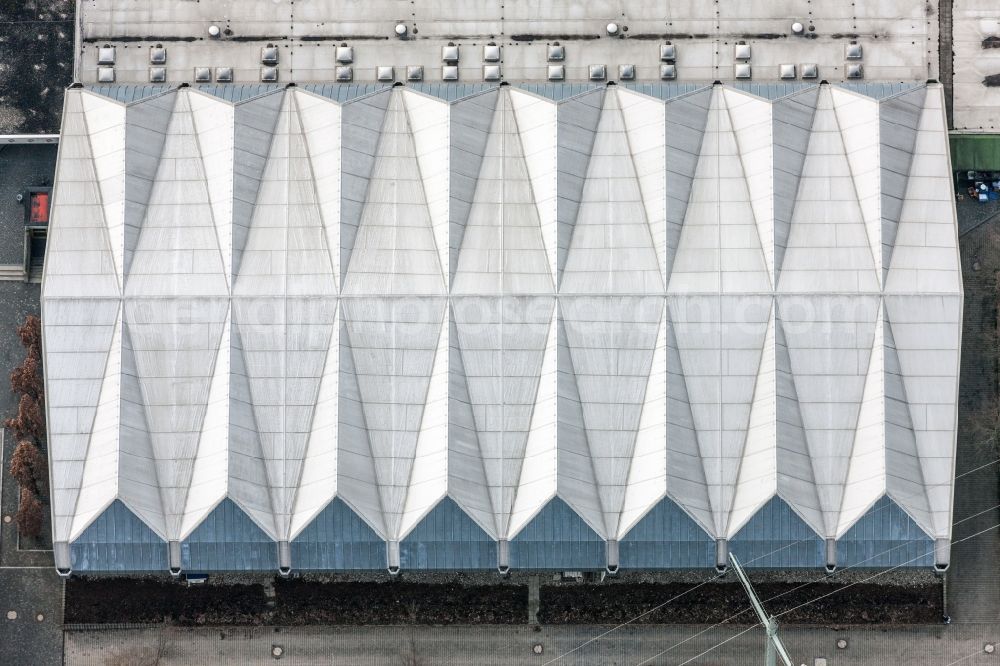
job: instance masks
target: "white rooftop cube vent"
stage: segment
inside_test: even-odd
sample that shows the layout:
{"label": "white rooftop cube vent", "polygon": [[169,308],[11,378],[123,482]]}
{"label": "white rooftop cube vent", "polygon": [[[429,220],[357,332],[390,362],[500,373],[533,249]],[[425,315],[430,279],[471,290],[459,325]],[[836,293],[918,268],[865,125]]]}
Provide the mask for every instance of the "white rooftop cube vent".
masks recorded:
{"label": "white rooftop cube vent", "polygon": [[390,82],[394,81],[394,71],[392,66],[378,66],[376,69],[376,79],[381,82]]}
{"label": "white rooftop cube vent", "polygon": [[263,82],[274,82],[278,81],[278,72],[276,67],[270,66],[265,66],[261,68],[260,75],[260,80]]}
{"label": "white rooftop cube vent", "polygon": [[233,67],[218,67],[215,71],[215,78],[217,82],[224,83],[233,82]]}
{"label": "white rooftop cube vent", "polygon": [[453,65],[447,65],[442,68],[442,80],[447,81],[457,81],[459,78],[459,71],[457,66]]}
{"label": "white rooftop cube vent", "polygon": [[98,65],[114,65],[116,56],[116,47],[112,46],[103,46],[98,49]]}
{"label": "white rooftop cube vent", "polygon": [[606,70],[606,66],[602,64],[589,65],[589,79],[593,81],[600,81],[605,80],[607,75]]}
{"label": "white rooftop cube vent", "polygon": [[267,65],[276,65],[278,62],[278,47],[271,45],[269,45],[261,48],[261,63]]}
{"label": "white rooftop cube vent", "polygon": [[167,55],[165,47],[159,46],[155,46],[150,48],[149,55],[150,64],[159,65],[165,64]]}
{"label": "white rooftop cube vent", "polygon": [[734,56],[736,60],[747,61],[751,59],[751,46],[745,43],[737,43],[735,46]]}
{"label": "white rooftop cube vent", "polygon": [[166,68],[161,66],[155,66],[149,68],[149,81],[153,83],[162,83],[166,81]]}
{"label": "white rooftop cube vent", "polygon": [[564,65],[548,65],[547,77],[549,81],[561,81],[565,79],[565,69]]}
{"label": "white rooftop cube vent", "polygon": [[862,45],[853,42],[845,46],[845,58],[851,60],[858,60],[863,58],[863,52]]}
{"label": "white rooftop cube vent", "polygon": [[847,64],[846,75],[848,79],[863,79],[863,68],[862,64],[858,63],[853,63],[848,65]]}
{"label": "white rooftop cube vent", "polygon": [[676,61],[676,46],[670,43],[660,44],[660,61],[671,62]]}
{"label": "white rooftop cube vent", "polygon": [[804,25],[800,22],[795,22],[791,25],[791,29],[794,34],[802,34],[804,30]]}
{"label": "white rooftop cube vent", "polygon": [[483,49],[483,58],[484,62],[500,62],[501,50],[500,46],[491,43],[484,46]]}
{"label": "white rooftop cube vent", "polygon": [[495,64],[483,66],[483,77],[484,81],[499,81],[501,78],[501,69],[499,65]]}
{"label": "white rooftop cube vent", "polygon": [[406,76],[408,81],[423,81],[423,66],[407,66],[406,72]]}
{"label": "white rooftop cube vent", "polygon": [[796,79],[796,68],[794,64],[781,64],[779,67],[779,77],[782,79]]}
{"label": "white rooftop cube vent", "polygon": [[194,67],[194,81],[197,83],[204,83],[211,82],[211,69],[208,67]]}
{"label": "white rooftop cube vent", "polygon": [[554,44],[547,47],[547,60],[550,62],[559,62],[565,60],[565,47],[558,44]]}
{"label": "white rooftop cube vent", "polygon": [[735,65],[735,78],[743,80],[751,78],[751,68],[750,64],[746,63],[740,63]]}
{"label": "white rooftop cube vent", "polygon": [[407,35],[408,29],[405,23],[399,23],[395,25],[394,31],[397,36],[401,38]]}
{"label": "white rooftop cube vent", "polygon": [[208,33],[210,37],[214,38],[218,38],[221,33],[219,26],[215,25],[210,25],[208,29]]}
{"label": "white rooftop cube vent", "polygon": [[807,79],[811,79],[818,78],[818,65],[815,63],[803,63],[801,66],[801,74],[802,78]]}
{"label": "white rooftop cube vent", "polygon": [[608,35],[617,35],[619,31],[619,27],[617,23],[611,22],[607,24],[606,29]]}
{"label": "white rooftop cube vent", "polygon": [[338,63],[345,64],[352,64],[354,57],[353,47],[347,46],[340,46],[336,48],[335,56]]}
{"label": "white rooftop cube vent", "polygon": [[619,79],[628,81],[629,80],[634,80],[636,76],[635,68],[635,64],[623,64],[619,66]]}
{"label": "white rooftop cube vent", "polygon": [[115,80],[115,72],[114,67],[108,66],[98,67],[98,82],[103,83],[113,83]]}
{"label": "white rooftop cube vent", "polygon": [[341,82],[348,82],[352,81],[353,77],[353,71],[352,67],[348,66],[338,66],[335,71],[335,75],[336,81]]}
{"label": "white rooftop cube vent", "polygon": [[450,44],[442,47],[442,61],[446,63],[456,63],[459,59],[459,46],[452,44]]}
{"label": "white rooftop cube vent", "polygon": [[663,80],[674,80],[676,77],[676,65],[671,63],[667,64],[661,64],[660,69],[660,78]]}

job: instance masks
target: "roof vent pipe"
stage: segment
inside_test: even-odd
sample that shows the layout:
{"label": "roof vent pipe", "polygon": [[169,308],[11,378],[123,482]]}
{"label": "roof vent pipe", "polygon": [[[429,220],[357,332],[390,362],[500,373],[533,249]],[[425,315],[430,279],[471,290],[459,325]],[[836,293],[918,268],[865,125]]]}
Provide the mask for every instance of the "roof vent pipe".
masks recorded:
{"label": "roof vent pipe", "polygon": [[606,542],[606,559],[607,561],[606,570],[608,574],[613,575],[617,574],[619,567],[619,542],[615,539],[611,539]]}
{"label": "roof vent pipe", "polygon": [[726,572],[728,569],[729,551],[727,539],[723,538],[716,539],[716,571],[721,574]]}
{"label": "roof vent pipe", "polygon": [[832,538],[826,538],[826,563],[825,568],[828,573],[833,573],[837,567],[837,550],[836,539]]}
{"label": "roof vent pipe", "polygon": [[934,569],[936,573],[942,574],[947,571],[950,565],[950,551],[951,543],[949,538],[939,538],[935,540],[934,548],[935,560]]}
{"label": "roof vent pipe", "polygon": [[291,571],[291,555],[290,544],[288,541],[284,540],[277,543],[278,554],[279,574],[284,577],[287,577]]}
{"label": "roof vent pipe", "polygon": [[387,541],[386,544],[388,573],[394,576],[398,574],[400,570],[400,556],[399,541]]}
{"label": "roof vent pipe", "polygon": [[170,574],[175,577],[179,576],[181,572],[181,545],[179,541],[173,540],[168,543],[168,563]]}
{"label": "roof vent pipe", "polygon": [[501,538],[498,542],[498,570],[501,575],[508,575],[510,567],[509,548],[509,540],[506,538]]}
{"label": "roof vent pipe", "polygon": [[62,577],[67,577],[72,573],[71,552],[69,543],[64,541],[60,541],[53,544],[54,557],[57,573]]}

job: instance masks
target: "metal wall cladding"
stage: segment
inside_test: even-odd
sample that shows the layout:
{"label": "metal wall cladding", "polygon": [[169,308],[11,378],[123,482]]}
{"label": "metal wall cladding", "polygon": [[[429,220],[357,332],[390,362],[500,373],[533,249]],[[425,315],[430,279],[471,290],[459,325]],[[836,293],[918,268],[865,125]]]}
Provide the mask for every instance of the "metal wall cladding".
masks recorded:
{"label": "metal wall cladding", "polygon": [[544,84],[519,86],[468,84],[72,88],[67,96],[42,299],[55,542],[70,545],[71,567],[89,571],[161,569],[168,542],[178,542],[185,570],[276,569],[280,542],[297,570],[539,568],[684,568],[713,566],[720,540],[755,567],[809,567],[827,564],[831,539],[840,565],[927,565],[934,540],[949,540],[962,291],[941,88],[870,83],[846,85]]}

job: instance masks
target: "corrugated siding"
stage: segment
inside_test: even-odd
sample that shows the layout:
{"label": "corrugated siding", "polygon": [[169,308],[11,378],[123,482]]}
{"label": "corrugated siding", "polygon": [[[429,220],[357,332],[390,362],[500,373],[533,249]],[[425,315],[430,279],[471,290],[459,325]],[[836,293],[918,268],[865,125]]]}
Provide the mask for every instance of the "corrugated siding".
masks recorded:
{"label": "corrugated siding", "polygon": [[124,103],[129,103],[141,100],[161,93],[172,88],[168,85],[115,85],[100,85],[86,86],[86,89],[90,91]]}
{"label": "corrugated siding", "polygon": [[386,568],[387,564],[385,543],[372,529],[340,499],[336,498],[309,524],[291,544],[292,567],[296,570],[374,570]]}
{"label": "corrugated siding", "polygon": [[148,571],[162,572],[168,570],[168,553],[167,544],[121,502],[116,500],[95,520],[71,546],[71,561],[73,570],[77,572]]}
{"label": "corrugated siding", "polygon": [[909,83],[897,82],[893,83],[873,82],[845,82],[834,84],[834,85],[877,99],[884,99],[917,88],[926,84],[921,83]]}
{"label": "corrugated siding", "polygon": [[560,498],[555,498],[510,542],[511,569],[546,569],[569,570],[605,568],[606,552],[605,542]]}
{"label": "corrugated siding", "polygon": [[500,85],[496,83],[460,83],[456,84],[444,83],[409,83],[405,85],[411,89],[426,94],[435,96],[448,101],[454,101],[492,89],[496,88]]}
{"label": "corrugated siding", "polygon": [[619,560],[621,569],[703,568],[715,565],[715,543],[672,499],[664,498],[626,534],[619,544]]}
{"label": "corrugated siding", "polygon": [[873,506],[837,543],[837,560],[839,566],[874,567],[880,568],[896,566],[919,567],[934,565],[934,543],[899,506],[886,496],[876,502]]}
{"label": "corrugated siding", "polygon": [[497,566],[497,543],[450,498],[446,497],[428,514],[400,544],[401,569],[487,569]]}
{"label": "corrugated siding", "polygon": [[683,83],[656,82],[652,83],[627,83],[621,84],[627,89],[632,90],[653,97],[666,100],[707,88],[711,88],[711,84],[697,83]]}
{"label": "corrugated siding", "polygon": [[204,92],[218,97],[231,102],[238,102],[271,92],[285,86],[283,84],[267,83],[257,83],[255,84],[207,84],[199,85],[198,89]]}
{"label": "corrugated siding", "polygon": [[726,85],[769,100],[773,100],[793,94],[809,88],[818,87],[818,84],[800,82],[774,83],[744,82],[735,82]]}
{"label": "corrugated siding", "polygon": [[209,571],[276,570],[278,566],[277,559],[277,546],[246,514],[227,498],[221,502],[181,545],[183,569],[190,572]]}
{"label": "corrugated siding", "polygon": [[391,84],[377,83],[362,84],[348,83],[334,83],[330,84],[306,84],[302,86],[303,89],[315,94],[323,96],[341,103],[360,97],[377,92],[391,86]]}
{"label": "corrugated siding", "polygon": [[605,87],[605,84],[587,84],[565,83],[523,83],[518,85],[519,88],[548,98],[556,101],[560,101],[564,99],[596,89]]}
{"label": "corrugated siding", "polygon": [[730,542],[730,548],[746,566],[764,568],[784,568],[821,567],[825,565],[825,543],[789,506],[784,500],[776,496],[757,512]]}

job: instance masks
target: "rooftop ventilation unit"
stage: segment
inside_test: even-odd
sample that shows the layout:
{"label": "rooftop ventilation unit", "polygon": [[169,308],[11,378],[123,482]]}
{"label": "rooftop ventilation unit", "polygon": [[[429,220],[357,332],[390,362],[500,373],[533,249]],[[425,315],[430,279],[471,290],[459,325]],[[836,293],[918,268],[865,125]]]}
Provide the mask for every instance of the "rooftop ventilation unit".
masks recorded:
{"label": "rooftop ventilation unit", "polygon": [[552,62],[560,62],[565,60],[565,47],[558,44],[552,44],[547,47],[547,61]]}
{"label": "rooftop ventilation unit", "polygon": [[442,68],[442,80],[447,81],[457,81],[459,78],[459,71],[457,66],[453,65],[447,65]]}
{"label": "rooftop ventilation unit", "polygon": [[674,62],[676,59],[676,46],[668,42],[660,45],[660,60],[666,62]]}
{"label": "rooftop ventilation unit", "polygon": [[606,27],[607,34],[611,36],[617,35],[619,32],[619,25],[613,22],[609,22]]}
{"label": "rooftop ventilation unit", "polygon": [[442,61],[446,63],[457,63],[459,59],[459,47],[453,44],[449,44],[442,47]]}
{"label": "rooftop ventilation unit", "polygon": [[741,42],[735,45],[735,59],[739,61],[749,61],[751,58],[751,46],[745,43]]}
{"label": "rooftop ventilation unit", "polygon": [[564,65],[548,65],[547,78],[550,81],[561,81],[565,79],[565,69]]}
{"label": "rooftop ventilation unit", "polygon": [[660,80],[672,80],[676,79],[676,65],[671,63],[667,64],[662,64],[660,67]]}
{"label": "rooftop ventilation unit", "polygon": [[208,29],[208,33],[210,37],[214,38],[218,38],[221,33],[219,26],[215,25],[211,25]]}
{"label": "rooftop ventilation unit", "polygon": [[336,68],[335,75],[336,81],[341,82],[348,82],[352,81],[353,77],[353,71],[352,67],[348,66],[340,66]]}
{"label": "rooftop ventilation unit", "polygon": [[397,23],[394,29],[395,34],[399,37],[402,38],[407,35],[408,29],[405,23]]}
{"label": "rooftop ventilation unit", "polygon": [[801,75],[803,79],[813,79],[818,78],[818,65],[815,63],[805,63],[801,65]]}
{"label": "rooftop ventilation unit", "polygon": [[113,83],[115,80],[115,71],[114,67],[108,66],[98,67],[98,73],[97,78],[99,83]]}
{"label": "rooftop ventilation unit", "polygon": [[157,46],[151,47],[149,53],[149,63],[156,65],[161,65],[166,63],[167,55],[166,49],[158,44]]}
{"label": "rooftop ventilation unit", "polygon": [[491,65],[485,65],[483,68],[483,77],[484,81],[500,81],[501,77],[501,69],[499,65],[493,64]]}
{"label": "rooftop ventilation unit", "polygon": [[800,22],[794,22],[791,26],[791,31],[795,34],[802,34],[804,30],[804,25]]}
{"label": "rooftop ventilation unit", "polygon": [[162,83],[166,81],[166,68],[161,66],[155,66],[149,68],[149,81],[152,83]]}
{"label": "rooftop ventilation unit", "polygon": [[741,63],[736,65],[735,66],[735,78],[740,80],[744,80],[751,79],[751,68],[750,64],[746,63]]}
{"label": "rooftop ventilation unit", "polygon": [[863,52],[862,45],[855,42],[852,42],[845,47],[845,58],[849,60],[860,60],[863,56]]}
{"label": "rooftop ventilation unit", "polygon": [[852,63],[847,66],[846,71],[846,77],[849,79],[863,79],[863,68],[862,64],[858,63]]}
{"label": "rooftop ventilation unit", "polygon": [[380,82],[391,82],[395,80],[393,66],[378,66],[376,69],[376,79]]}
{"label": "rooftop ventilation unit", "polygon": [[627,81],[634,80],[636,77],[635,65],[631,64],[621,64],[618,69],[620,80]]}
{"label": "rooftop ventilation unit", "polygon": [[228,83],[233,81],[233,68],[229,67],[217,67],[215,73],[215,81],[221,83]]}
{"label": "rooftop ventilation unit", "polygon": [[266,66],[261,68],[260,75],[260,80],[263,82],[278,82],[278,72],[276,67],[270,66]]}
{"label": "rooftop ventilation unit", "polygon": [[407,66],[406,73],[406,77],[408,81],[414,81],[414,82],[423,80],[423,66]]}
{"label": "rooftop ventilation unit", "polygon": [[207,83],[212,81],[211,73],[211,68],[207,67],[195,67],[194,70],[194,81],[197,83]]}
{"label": "rooftop ventilation unit", "polygon": [[116,57],[116,48],[117,47],[106,45],[98,49],[98,65],[114,65]]}
{"label": "rooftop ventilation unit", "polygon": [[602,64],[589,65],[589,79],[592,81],[603,81],[607,78],[606,66]]}
{"label": "rooftop ventilation unit", "polygon": [[354,57],[353,47],[343,45],[336,48],[335,57],[337,62],[343,64],[352,64]]}
{"label": "rooftop ventilation unit", "polygon": [[779,77],[782,79],[796,79],[796,68],[794,64],[781,64],[779,67]]}
{"label": "rooftop ventilation unit", "polygon": [[276,65],[278,62],[278,48],[275,46],[270,44],[262,48],[261,55],[261,63],[265,65]]}
{"label": "rooftop ventilation unit", "polygon": [[501,47],[493,43],[483,46],[483,58],[484,62],[499,62],[501,55]]}

